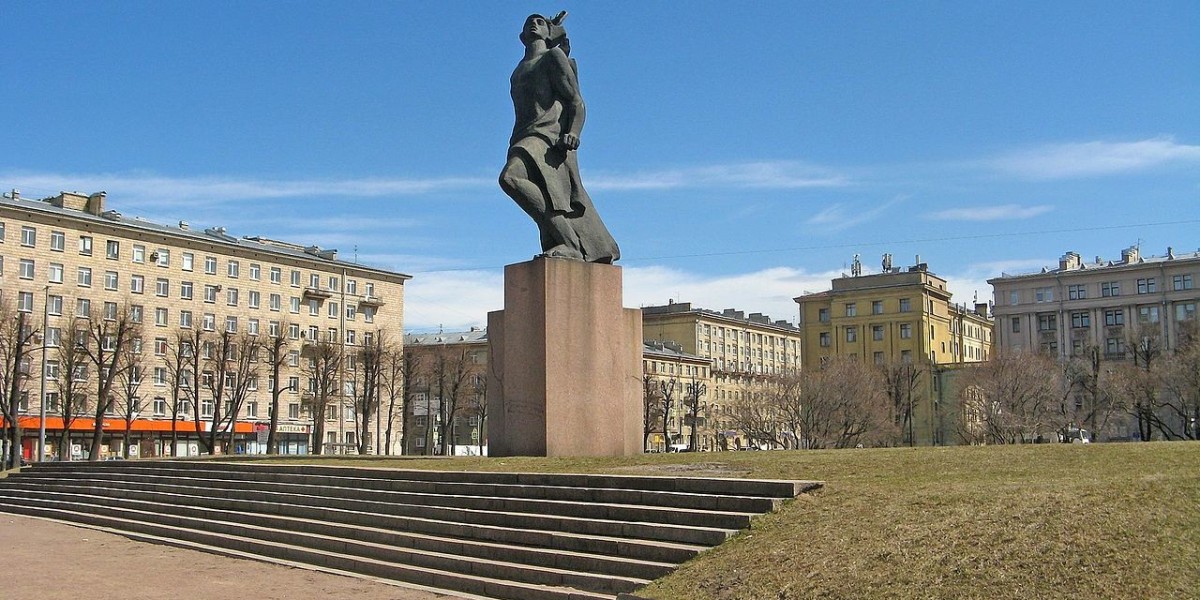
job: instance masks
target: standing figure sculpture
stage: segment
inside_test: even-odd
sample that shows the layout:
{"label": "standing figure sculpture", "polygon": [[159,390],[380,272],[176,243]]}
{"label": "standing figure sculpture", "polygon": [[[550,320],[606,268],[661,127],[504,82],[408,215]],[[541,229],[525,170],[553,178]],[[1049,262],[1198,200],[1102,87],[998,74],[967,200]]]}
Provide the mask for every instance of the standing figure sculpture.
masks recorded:
{"label": "standing figure sculpture", "polygon": [[551,20],[535,13],[527,18],[520,36],[526,50],[510,79],[515,121],[506,163],[499,180],[501,188],[538,224],[543,256],[611,264],[620,257],[619,248],[597,213],[581,182],[576,155],[585,118],[585,107],[579,88],[575,61],[569,58],[570,47],[562,22],[566,15],[564,11]]}

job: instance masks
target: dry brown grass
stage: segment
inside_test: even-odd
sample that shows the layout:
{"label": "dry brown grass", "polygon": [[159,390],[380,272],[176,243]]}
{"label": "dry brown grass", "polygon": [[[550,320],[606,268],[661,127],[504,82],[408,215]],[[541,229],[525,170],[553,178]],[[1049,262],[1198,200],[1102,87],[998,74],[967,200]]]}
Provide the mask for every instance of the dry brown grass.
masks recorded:
{"label": "dry brown grass", "polygon": [[369,462],[370,466],[454,470],[592,472],[825,480],[826,488],[790,502],[779,512],[756,519],[753,529],[702,555],[639,593],[653,599],[929,598],[1200,598],[1200,444],[1194,443],[1110,444],[651,455],[617,459],[474,458]]}

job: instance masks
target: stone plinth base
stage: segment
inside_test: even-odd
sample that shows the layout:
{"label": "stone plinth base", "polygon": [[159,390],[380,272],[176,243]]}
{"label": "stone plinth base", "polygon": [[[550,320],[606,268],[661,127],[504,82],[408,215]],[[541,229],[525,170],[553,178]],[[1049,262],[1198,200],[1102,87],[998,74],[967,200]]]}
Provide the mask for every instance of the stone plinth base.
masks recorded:
{"label": "stone plinth base", "polygon": [[561,259],[542,258],[505,266],[505,309],[488,314],[489,361],[490,369],[487,385],[489,456],[615,456],[642,453],[641,367],[642,353],[641,310],[622,308],[622,275],[620,267]]}

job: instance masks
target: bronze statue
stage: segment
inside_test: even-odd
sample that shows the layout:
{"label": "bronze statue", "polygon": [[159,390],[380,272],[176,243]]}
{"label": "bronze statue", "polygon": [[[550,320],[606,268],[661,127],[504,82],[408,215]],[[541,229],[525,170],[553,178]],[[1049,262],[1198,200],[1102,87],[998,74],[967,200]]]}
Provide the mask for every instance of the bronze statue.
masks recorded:
{"label": "bronze statue", "polygon": [[585,119],[585,106],[579,90],[576,62],[569,57],[570,47],[562,22],[566,15],[565,10],[551,20],[535,13],[527,18],[520,36],[526,50],[510,79],[515,121],[506,163],[499,180],[501,188],[534,220],[539,229],[543,256],[610,264],[620,258],[619,248],[597,213],[580,179],[576,153]]}

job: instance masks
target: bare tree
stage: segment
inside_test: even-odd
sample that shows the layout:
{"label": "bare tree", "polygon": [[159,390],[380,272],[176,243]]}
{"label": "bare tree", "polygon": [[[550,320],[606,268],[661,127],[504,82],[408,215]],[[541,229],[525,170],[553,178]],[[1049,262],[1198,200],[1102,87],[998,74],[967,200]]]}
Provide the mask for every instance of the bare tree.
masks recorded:
{"label": "bare tree", "polygon": [[128,361],[127,348],[135,337],[140,337],[140,327],[135,321],[130,307],[127,303],[115,314],[104,314],[99,317],[87,315],[86,335],[81,345],[95,370],[96,380],[96,396],[95,417],[88,460],[97,461],[101,459],[100,453],[103,439],[103,418],[114,408],[113,388],[123,373],[133,367]]}
{"label": "bare tree", "polygon": [[1178,349],[1167,359],[1162,371],[1163,387],[1157,423],[1159,429],[1167,439],[1200,439],[1200,339],[1196,336],[1195,320],[1181,324]]}
{"label": "bare tree", "polygon": [[658,380],[659,392],[658,397],[660,405],[657,411],[660,421],[661,431],[666,449],[669,449],[672,443],[672,439],[669,432],[669,426],[672,413],[675,409],[676,401],[675,395],[678,391],[679,387],[679,382],[673,377],[663,380]]}
{"label": "bare tree", "polygon": [[[88,370],[90,359],[84,350],[81,342],[86,336],[86,331],[71,329],[65,341],[60,339],[55,353],[59,364],[59,379],[58,383],[59,401],[57,409],[63,421],[63,427],[57,444],[60,460],[68,460],[72,459],[70,431],[76,419],[88,411]],[[75,321],[73,313],[68,313],[64,322],[73,324]]]}
{"label": "bare tree", "polygon": [[204,370],[201,379],[202,386],[208,391],[212,400],[212,411],[207,431],[200,434],[209,453],[215,454],[221,434],[226,434],[226,450],[232,448],[238,415],[258,375],[258,356],[261,346],[256,336],[224,330],[211,342],[212,346],[203,352]]}
{"label": "bare tree", "polygon": [[966,384],[974,387],[980,397],[978,418],[984,430],[983,439],[989,443],[1019,443],[1036,440],[1040,436],[1058,428],[1053,415],[1063,396],[1064,375],[1056,359],[1043,354],[1027,352],[995,353],[988,361],[975,368],[967,378]]}
{"label": "bare tree", "polygon": [[327,408],[337,398],[339,377],[342,361],[342,353],[339,344],[329,340],[312,339],[305,344],[303,355],[306,362],[303,372],[308,379],[308,392],[305,396],[305,401],[308,406],[314,422],[314,434],[312,448],[312,454],[323,454]]}
{"label": "bare tree", "polygon": [[142,357],[142,349],[143,339],[138,336],[132,338],[128,344],[121,350],[124,355],[120,361],[128,366],[119,373],[117,380],[117,385],[120,396],[120,403],[116,405],[117,411],[124,417],[124,424],[122,456],[126,459],[130,458],[129,447],[133,423],[142,410],[142,401],[139,395],[140,388],[144,374],[144,369]]}
{"label": "bare tree", "polygon": [[282,373],[289,349],[288,331],[290,327],[288,322],[272,323],[265,345],[265,349],[268,361],[267,366],[271,373],[271,400],[269,410],[269,422],[267,446],[267,454],[279,454],[279,440],[278,431],[280,414],[281,396],[289,387],[283,385],[282,378]]}
{"label": "bare tree", "polygon": [[651,375],[643,375],[643,451],[650,451],[650,438],[661,419],[662,399],[658,380]]}
{"label": "bare tree", "polygon": [[428,366],[428,375],[431,386],[437,385],[437,411],[438,415],[437,432],[441,455],[452,455],[454,448],[454,420],[459,414],[470,386],[471,377],[479,372],[472,360],[472,351],[465,347],[445,345],[437,347]]}
{"label": "bare tree", "polygon": [[0,414],[4,419],[6,427],[8,452],[6,457],[9,461],[0,468],[15,468],[20,465],[22,433],[19,420],[22,399],[27,393],[27,385],[30,373],[32,352],[39,348],[35,339],[38,333],[26,312],[13,309],[4,298],[0,298]]}
{"label": "bare tree", "polygon": [[395,420],[397,409],[400,414],[400,442],[401,454],[406,451],[406,437],[409,430],[411,387],[420,364],[420,357],[410,352],[405,352],[401,344],[387,343],[384,348],[382,360],[382,385],[387,397],[387,414],[385,434],[385,446],[387,454],[391,454]]}
{"label": "bare tree", "polygon": [[698,382],[694,378],[684,386],[683,406],[686,420],[691,424],[689,447],[690,451],[699,451],[698,442],[698,432],[705,418],[701,414],[706,407],[701,400],[707,391],[707,387],[704,383]]}
{"label": "bare tree", "polygon": [[1131,400],[1130,410],[1137,423],[1139,438],[1144,441],[1153,439],[1155,431],[1162,429],[1157,412],[1162,380],[1162,370],[1165,365],[1159,363],[1164,351],[1161,328],[1155,324],[1140,323],[1128,331],[1126,342],[1127,349],[1133,360],[1132,367],[1124,366],[1117,371],[1121,374],[1124,391]]}
{"label": "bare tree", "polygon": [[360,385],[356,395],[357,413],[359,419],[358,444],[358,454],[366,454],[370,441],[370,424],[372,416],[379,409],[385,357],[386,335],[382,329],[369,336],[365,336],[363,345],[357,351],[359,366]]}
{"label": "bare tree", "polygon": [[199,402],[199,387],[197,381],[197,374],[200,368],[199,352],[202,344],[207,343],[207,338],[200,329],[178,331],[174,340],[162,349],[167,375],[167,382],[171,389],[171,400],[170,407],[172,420],[171,431],[171,446],[170,455],[174,456],[178,455],[179,422],[187,420],[189,414],[193,415],[194,431],[199,433],[201,420]]}
{"label": "bare tree", "polygon": [[470,390],[467,396],[466,410],[478,419],[478,433],[477,444],[479,455],[483,455],[486,442],[486,425],[488,413],[487,390],[487,376],[477,373],[472,376],[470,384]]}
{"label": "bare tree", "polygon": [[734,395],[727,405],[726,416],[732,423],[747,439],[747,443],[752,446],[759,446],[765,444],[771,446],[784,445],[781,435],[780,408],[782,400],[783,386],[787,381],[787,377],[767,380],[752,388],[748,386]]}
{"label": "bare tree", "polygon": [[881,365],[880,367],[885,383],[887,395],[891,401],[895,424],[903,434],[903,441],[910,446],[915,445],[914,419],[915,393],[925,369],[910,361],[901,361]]}

